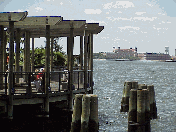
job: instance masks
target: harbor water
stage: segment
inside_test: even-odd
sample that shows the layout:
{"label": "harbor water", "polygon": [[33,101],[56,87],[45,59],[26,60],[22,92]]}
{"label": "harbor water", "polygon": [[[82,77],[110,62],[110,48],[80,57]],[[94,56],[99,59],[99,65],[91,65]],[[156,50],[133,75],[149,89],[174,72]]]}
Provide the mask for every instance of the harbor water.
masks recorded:
{"label": "harbor water", "polygon": [[154,85],[155,91],[155,96],[157,108],[157,114],[158,118],[151,121],[151,132],[176,132],[176,73],[176,63],[169,62],[147,61],[121,61],[99,60],[94,60],[94,94],[98,95],[99,104],[99,132],[126,132],[128,129],[128,121],[127,112],[120,112],[123,87],[125,81],[138,81],[139,85],[144,83],[148,85]]}

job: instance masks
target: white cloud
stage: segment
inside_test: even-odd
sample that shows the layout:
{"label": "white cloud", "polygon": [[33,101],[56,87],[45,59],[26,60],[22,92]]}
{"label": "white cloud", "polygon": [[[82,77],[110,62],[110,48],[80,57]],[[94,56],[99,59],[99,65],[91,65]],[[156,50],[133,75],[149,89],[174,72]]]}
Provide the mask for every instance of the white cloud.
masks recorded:
{"label": "white cloud", "polygon": [[156,17],[151,17],[153,18],[145,17],[135,17],[132,19],[136,20],[149,21],[153,21],[158,18]]}
{"label": "white cloud", "polygon": [[122,13],[120,10],[118,13]]}
{"label": "white cloud", "polygon": [[137,12],[134,14],[139,15],[141,15],[147,12]]}
{"label": "white cloud", "polygon": [[153,5],[148,3],[146,3],[148,6],[153,7]]}
{"label": "white cloud", "polygon": [[34,9],[38,10],[36,12],[44,10],[40,7],[37,7]]}
{"label": "white cloud", "polygon": [[113,2],[105,4],[104,4],[103,8],[104,6],[104,9],[117,8],[125,8],[134,7],[134,4],[132,2],[128,1],[116,1],[116,2],[114,5]]}
{"label": "white cloud", "polygon": [[112,6],[113,2],[109,3],[104,4],[104,9],[110,9]]}
{"label": "white cloud", "polygon": [[85,9],[84,13],[85,12],[87,14],[100,14],[102,11],[99,9]]}
{"label": "white cloud", "polygon": [[132,29],[137,30],[141,29],[138,27],[126,26],[124,27],[117,27],[120,28],[121,30],[125,30],[128,29],[126,30]]}

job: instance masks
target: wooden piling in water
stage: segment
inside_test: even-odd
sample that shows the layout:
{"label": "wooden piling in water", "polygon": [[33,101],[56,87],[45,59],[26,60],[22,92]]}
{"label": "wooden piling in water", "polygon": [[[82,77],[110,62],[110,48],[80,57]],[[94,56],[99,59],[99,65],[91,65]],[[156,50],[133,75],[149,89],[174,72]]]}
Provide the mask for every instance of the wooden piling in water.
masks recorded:
{"label": "wooden piling in water", "polygon": [[124,88],[122,98],[121,104],[121,108],[120,112],[128,112],[129,108],[129,103],[130,91],[132,87],[132,82],[125,82],[124,84]]}
{"label": "wooden piling in water", "polygon": [[81,132],[88,132],[89,117],[90,113],[90,95],[83,95],[82,104],[82,108],[81,123]]}
{"label": "wooden piling in water", "polygon": [[141,89],[138,89],[137,92],[137,121],[139,124],[138,129],[137,127],[137,131],[144,132],[145,132],[145,125],[144,127],[145,119],[145,91]]}
{"label": "wooden piling in water", "polygon": [[156,105],[155,96],[154,86],[152,85],[148,85],[150,86],[147,86],[148,91],[149,89],[150,97],[150,118],[152,119],[156,119],[157,117],[157,109]]}
{"label": "wooden piling in water", "polygon": [[137,89],[131,89],[130,91],[129,106],[128,121],[128,132],[130,132],[134,130],[136,130],[136,125],[133,124],[137,122]]}
{"label": "wooden piling in water", "polygon": [[93,95],[92,93],[90,100],[90,111],[89,126],[89,132],[98,132],[99,128],[98,121],[98,96],[97,95]]}
{"label": "wooden piling in water", "polygon": [[143,89],[145,93],[145,130],[146,132],[150,132],[150,99],[149,90],[147,89]]}
{"label": "wooden piling in water", "polygon": [[89,94],[85,95],[81,94],[77,94],[76,96],[75,94],[75,102],[72,116],[71,131],[72,132],[80,132],[78,131],[85,132],[97,132],[99,130],[98,113],[98,97],[97,95]]}
{"label": "wooden piling in water", "polygon": [[137,81],[133,81],[132,84],[132,89],[137,89],[138,87],[138,82]]}
{"label": "wooden piling in water", "polygon": [[147,89],[147,85],[145,84],[138,84],[138,89]]}
{"label": "wooden piling in water", "polygon": [[81,127],[81,120],[82,106],[82,98],[83,94],[78,94],[76,95],[75,96],[75,101],[73,111],[72,119],[71,128],[71,132],[79,132]]}

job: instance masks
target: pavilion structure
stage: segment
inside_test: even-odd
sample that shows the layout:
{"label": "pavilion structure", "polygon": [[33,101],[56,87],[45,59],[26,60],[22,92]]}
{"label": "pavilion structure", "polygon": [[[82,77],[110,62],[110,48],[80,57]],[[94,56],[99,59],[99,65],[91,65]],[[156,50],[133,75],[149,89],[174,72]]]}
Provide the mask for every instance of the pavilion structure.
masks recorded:
{"label": "pavilion structure", "polygon": [[[7,114],[8,118],[13,118],[13,105],[18,105],[22,103],[31,104],[39,103],[43,102],[45,112],[49,114],[49,103],[60,100],[66,98],[68,102],[68,109],[72,109],[74,93],[93,93],[93,34],[98,34],[105,28],[97,23],[88,23],[84,20],[63,20],[63,17],[59,16],[28,16],[28,12],[1,12],[0,15],[0,88],[5,90],[1,92],[0,101],[0,106],[4,107],[5,111]],[[68,80],[68,90],[65,92],[57,92],[52,93],[49,89],[50,85],[50,75],[53,71],[53,62],[52,58],[53,54],[53,39],[57,37],[67,37],[67,54],[68,62],[67,67],[69,75]],[[32,92],[31,83],[29,78],[34,72],[34,38],[46,37],[46,46],[45,69],[45,91],[41,94]],[[80,36],[80,56],[79,54],[80,61],[79,72],[83,71],[83,89],[73,90],[73,73],[76,72],[73,68],[73,55],[74,37]],[[26,94],[16,94],[13,91],[15,83],[19,83],[19,77],[15,74],[23,74],[24,72],[30,76],[24,76],[24,82],[27,82]],[[19,64],[20,54],[20,48],[21,38],[25,38],[24,41],[24,61],[23,70],[21,73]],[[7,40],[9,40],[9,68],[7,72],[6,70],[7,58],[6,51]],[[30,38],[32,38],[32,58],[30,63]],[[16,44],[14,53],[14,41]],[[15,61],[15,68],[12,67]]]}

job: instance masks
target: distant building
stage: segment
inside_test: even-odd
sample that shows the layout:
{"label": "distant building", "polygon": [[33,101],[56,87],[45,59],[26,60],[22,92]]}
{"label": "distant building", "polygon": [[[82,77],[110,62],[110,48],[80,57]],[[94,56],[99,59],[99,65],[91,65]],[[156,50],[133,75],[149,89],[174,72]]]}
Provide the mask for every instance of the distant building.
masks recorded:
{"label": "distant building", "polygon": [[167,46],[165,46],[165,54],[169,54],[169,47]]}
{"label": "distant building", "polygon": [[160,53],[139,53],[138,56],[140,59],[145,60],[170,60],[171,58],[172,57],[168,54]]}

